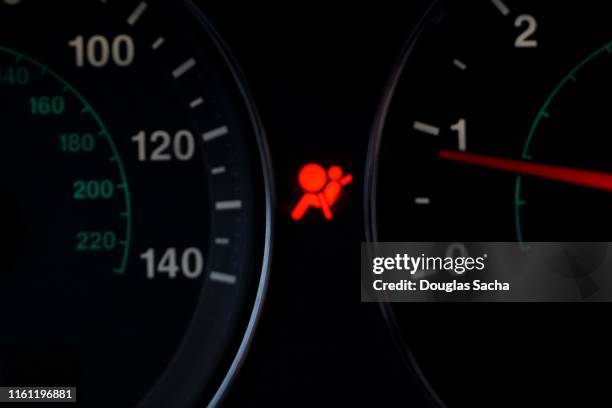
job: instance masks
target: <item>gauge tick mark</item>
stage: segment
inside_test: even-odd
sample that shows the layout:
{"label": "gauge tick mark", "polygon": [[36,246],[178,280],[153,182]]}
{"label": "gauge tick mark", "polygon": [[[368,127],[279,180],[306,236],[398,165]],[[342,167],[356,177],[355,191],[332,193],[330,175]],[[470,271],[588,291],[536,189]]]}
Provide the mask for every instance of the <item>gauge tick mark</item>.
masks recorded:
{"label": "gauge tick mark", "polygon": [[440,128],[439,128],[435,126],[424,123],[423,122],[415,121],[413,126],[414,130],[427,134],[434,136],[439,136],[440,132]]}
{"label": "gauge tick mark", "polygon": [[198,107],[204,103],[204,99],[200,97],[199,97],[190,102],[190,108],[194,109]]}
{"label": "gauge tick mark", "polygon": [[230,243],[230,239],[228,238],[216,238],[215,240],[215,244],[221,246],[228,246]]}
{"label": "gauge tick mark", "polygon": [[154,50],[158,50],[165,42],[165,40],[163,37],[159,37],[152,45],[152,49]]}
{"label": "gauge tick mark", "polygon": [[173,71],[173,76],[176,80],[182,76],[197,65],[196,60],[192,58],[190,58],[178,67]]}
{"label": "gauge tick mark", "polygon": [[225,201],[217,202],[215,205],[215,209],[218,211],[227,211],[238,210],[242,208],[242,201],[238,200],[233,200],[231,201]]}
{"label": "gauge tick mark", "polygon": [[216,272],[211,272],[210,276],[210,280],[215,282],[220,283],[231,285],[235,285],[237,281],[237,280],[236,276],[227,274],[226,273]]}
{"label": "gauge tick mark", "polygon": [[225,174],[227,170],[226,167],[222,166],[218,167],[216,167],[211,170],[211,174],[215,176]]}
{"label": "gauge tick mark", "polygon": [[415,204],[421,206],[427,206],[431,204],[431,199],[426,197],[419,197],[415,199]]}
{"label": "gauge tick mark", "polygon": [[453,65],[463,71],[467,70],[467,66],[465,63],[458,59],[456,59],[453,61]]}
{"label": "gauge tick mark", "polygon": [[128,16],[127,22],[130,26],[134,26],[139,20],[148,8],[148,4],[147,3],[143,1],[143,2],[139,3],[135,10],[133,11],[129,17]]}
{"label": "gauge tick mark", "polygon": [[204,133],[203,136],[203,140],[206,144],[207,143],[226,135],[230,132],[227,126],[223,126],[221,127],[220,127]]}
{"label": "gauge tick mark", "polygon": [[510,14],[510,10],[508,6],[501,0],[491,0],[493,4],[500,12],[503,16],[507,16]]}

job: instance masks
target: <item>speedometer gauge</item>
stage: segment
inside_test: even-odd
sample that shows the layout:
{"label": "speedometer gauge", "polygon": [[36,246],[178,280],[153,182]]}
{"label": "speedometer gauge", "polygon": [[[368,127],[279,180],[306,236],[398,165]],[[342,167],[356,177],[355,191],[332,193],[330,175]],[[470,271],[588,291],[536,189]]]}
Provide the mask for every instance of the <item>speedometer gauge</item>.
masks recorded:
{"label": "speedometer gauge", "polygon": [[[435,1],[405,47],[389,83],[372,136],[368,208],[370,239],[381,242],[609,242],[611,237],[612,171],[609,110],[612,90],[612,27],[609,23],[610,7],[606,2],[568,2],[505,0]],[[457,306],[429,305],[384,305],[409,364],[436,405],[452,407],[610,405],[610,398],[592,367],[593,360],[605,366],[612,360],[609,348],[610,336],[600,323],[606,311],[535,305],[528,310],[511,305]]]}
{"label": "speedometer gauge", "polygon": [[[243,83],[217,35],[190,1],[162,2],[126,1],[5,1],[0,1],[0,132],[3,142],[2,174],[4,235],[0,303],[3,347],[25,344],[43,349],[50,345],[68,347],[80,364],[79,401],[86,406],[113,407],[179,407],[218,402],[239,364],[248,345],[260,309],[267,276],[271,213],[268,161],[262,131]],[[10,372],[1,375],[3,385],[16,386]]]}

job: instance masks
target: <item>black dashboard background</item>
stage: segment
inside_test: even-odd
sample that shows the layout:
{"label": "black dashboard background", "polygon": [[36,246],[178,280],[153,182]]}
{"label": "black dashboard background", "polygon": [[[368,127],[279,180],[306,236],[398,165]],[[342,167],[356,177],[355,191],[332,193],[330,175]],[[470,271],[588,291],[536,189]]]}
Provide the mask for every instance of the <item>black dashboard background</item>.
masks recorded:
{"label": "black dashboard background", "polygon": [[[401,360],[377,306],[359,303],[359,243],[364,240],[362,200],[365,157],[372,122],[391,69],[403,45],[430,1],[416,0],[408,2],[369,2],[335,3],[322,1],[273,3],[227,1],[198,3],[226,42],[243,71],[261,115],[268,139],[276,178],[277,206],[276,234],[270,286],[263,315],[250,352],[224,405],[230,406],[290,405],[299,406],[340,404],[362,406],[425,406],[425,401]],[[355,174],[355,182],[340,202],[334,222],[326,223],[314,216],[297,225],[288,218],[291,207],[299,197],[296,179],[300,166],[313,161],[326,165],[339,164]]]}

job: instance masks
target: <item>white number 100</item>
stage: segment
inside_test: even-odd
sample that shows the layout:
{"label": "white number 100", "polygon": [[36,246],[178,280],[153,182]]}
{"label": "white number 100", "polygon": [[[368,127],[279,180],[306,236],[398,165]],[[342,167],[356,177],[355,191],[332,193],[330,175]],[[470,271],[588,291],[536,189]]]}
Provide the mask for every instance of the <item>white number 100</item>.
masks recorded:
{"label": "white number 100", "polygon": [[117,66],[122,67],[130,66],[134,62],[135,56],[135,45],[133,39],[127,35],[119,35],[111,40],[101,35],[95,35],[87,39],[83,36],[78,36],[68,44],[75,49],[75,61],[77,67],[84,67],[86,64],[96,68],[102,68],[112,63]]}

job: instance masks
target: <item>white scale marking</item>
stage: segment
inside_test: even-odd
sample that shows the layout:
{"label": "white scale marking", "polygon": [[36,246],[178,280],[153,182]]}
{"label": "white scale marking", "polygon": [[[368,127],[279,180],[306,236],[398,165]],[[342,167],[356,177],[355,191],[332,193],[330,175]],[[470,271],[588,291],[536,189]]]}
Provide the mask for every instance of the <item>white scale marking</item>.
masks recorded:
{"label": "white scale marking", "polygon": [[203,104],[204,103],[204,99],[200,97],[199,97],[190,102],[190,108],[194,109],[199,106]]}
{"label": "white scale marking", "polygon": [[414,130],[425,133],[430,135],[437,136],[440,134],[440,128],[421,122],[417,121],[415,121],[414,126],[413,125]]}
{"label": "white scale marking", "polygon": [[143,1],[144,2],[140,2],[136,8],[129,17],[128,16],[127,22],[130,26],[134,26],[142,16],[147,9],[148,8],[148,4],[147,3]]}
{"label": "white scale marking", "polygon": [[190,58],[178,67],[173,71],[173,75],[175,79],[179,78],[190,70],[197,65],[196,60],[192,58]]}
{"label": "white scale marking", "polygon": [[222,166],[218,167],[216,167],[211,170],[211,174],[216,176],[219,175],[225,174],[227,170],[226,167]]}
{"label": "white scale marking", "polygon": [[234,200],[230,201],[226,201],[216,202],[215,207],[216,211],[225,211],[238,210],[242,208],[242,201],[238,200]]}
{"label": "white scale marking", "polygon": [[236,284],[237,280],[236,276],[224,273],[219,272],[215,272],[213,271],[210,275],[210,280],[215,282],[222,283],[230,285],[234,285]]}
{"label": "white scale marking", "polygon": [[217,245],[226,246],[230,244],[230,239],[226,238],[216,238],[215,240],[215,244]]}
{"label": "white scale marking", "polygon": [[458,59],[455,59],[453,62],[454,66],[455,66],[461,70],[464,71],[467,69],[467,65],[465,63]]}
{"label": "white scale marking", "polygon": [[502,1],[504,0],[491,0],[495,7],[501,12],[503,16],[507,16],[510,14],[510,10],[508,6]]}
{"label": "white scale marking", "polygon": [[158,50],[165,42],[165,40],[163,37],[159,37],[152,45],[152,49],[154,50]]}
{"label": "white scale marking", "polygon": [[217,128],[207,132],[203,134],[203,139],[205,143],[209,142],[226,135],[230,132],[227,126],[223,126],[218,128]]}
{"label": "white scale marking", "polygon": [[431,204],[431,202],[430,198],[422,197],[420,197],[415,199],[415,204],[420,205],[426,206]]}

